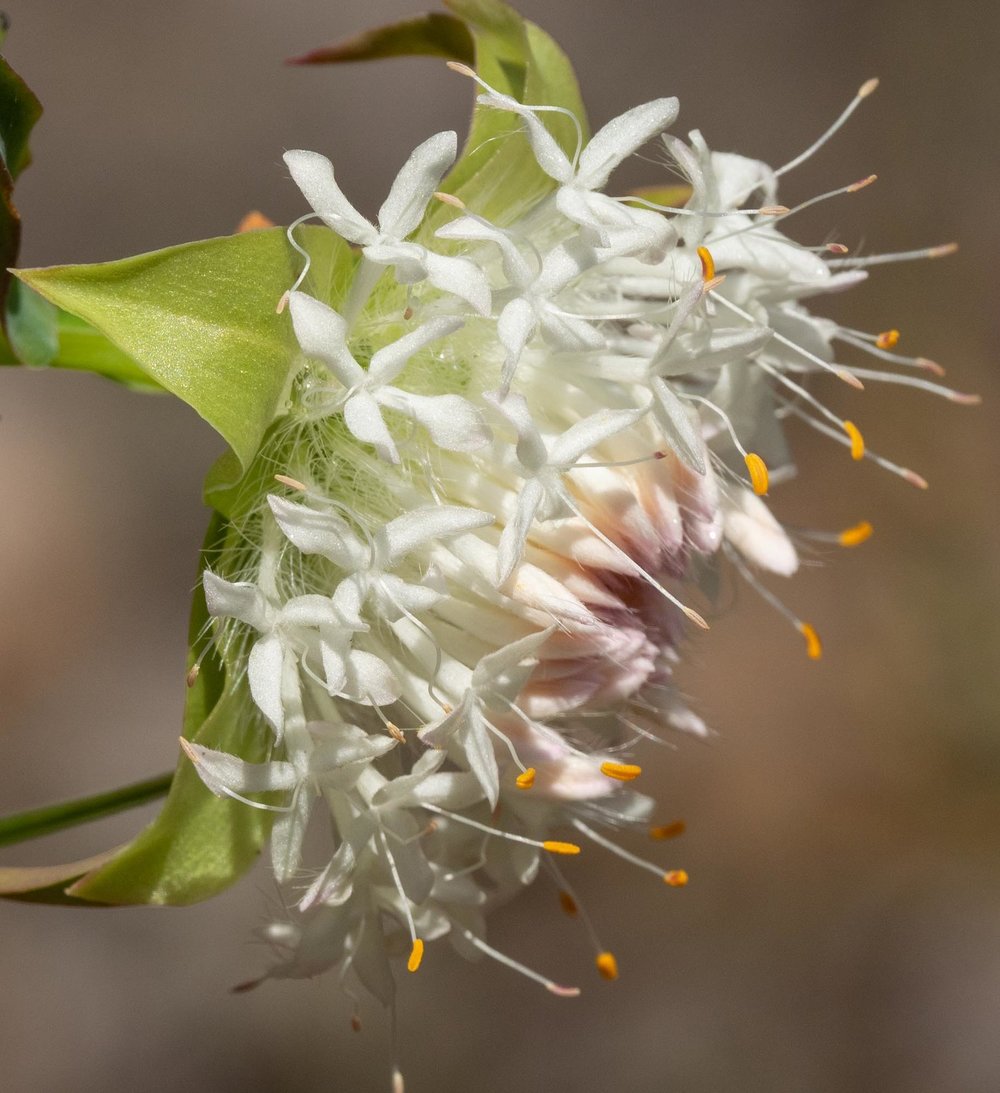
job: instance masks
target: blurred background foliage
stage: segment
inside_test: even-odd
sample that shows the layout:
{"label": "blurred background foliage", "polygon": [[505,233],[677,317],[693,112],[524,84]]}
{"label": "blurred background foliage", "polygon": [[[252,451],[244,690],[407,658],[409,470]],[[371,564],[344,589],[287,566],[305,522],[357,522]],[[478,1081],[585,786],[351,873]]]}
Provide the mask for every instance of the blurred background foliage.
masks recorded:
{"label": "blurred background foliage", "polygon": [[[749,593],[730,587],[731,609],[689,647],[682,682],[719,736],[643,757],[667,819],[685,818],[689,834],[662,849],[666,864],[688,868],[692,884],[675,892],[592,851],[572,874],[623,974],[613,985],[596,978],[582,931],[562,917],[545,883],[493,920],[494,943],[586,990],[577,1002],[555,1000],[495,968],[468,966],[440,945],[401,986],[402,1050],[411,1093],[580,1091],[990,1093],[1000,1087],[1000,784],[997,436],[997,209],[1000,6],[918,0],[721,3],[524,0],[522,11],[555,35],[574,60],[594,123],[662,93],[681,97],[680,132],[699,126],[712,146],[783,163],[815,137],[869,75],[883,86],[831,146],[790,178],[781,195],[789,203],[877,171],[879,184],[797,220],[796,237],[887,251],[959,239],[955,258],[875,270],[868,287],[829,301],[830,312],[857,328],[903,330],[901,349],[941,360],[956,386],[984,394],[978,411],[895,389],[829,392],[875,447],[928,476],[925,495],[809,435],[795,434],[802,473],[773,497],[788,523],[838,529],[868,517],[877,535],[856,552],[819,552],[782,595],[824,635],[824,661],[806,661],[799,636]],[[9,0],[8,57],[47,107],[16,197],[24,222],[23,265],[104,260],[230,231],[251,207],[286,223],[305,208],[281,163],[282,150],[304,146],[332,156],[344,191],[372,214],[409,149],[435,130],[466,125],[470,87],[432,59],[322,69],[285,68],[281,60],[373,24],[414,13],[409,0],[272,3],[261,0]],[[91,376],[0,372],[0,620],[1,811],[108,788],[173,766],[183,693],[186,611],[205,519],[199,484],[219,445],[207,426],[177,402],[135,395]],[[261,970],[267,954],[247,939],[278,901],[263,869],[216,902],[188,910],[79,911],[0,905],[0,1046],[5,1088],[17,1093],[85,1093],[110,1089],[364,1093],[386,1089],[386,1025],[372,1005],[357,1036],[333,978],[232,996],[226,988]],[[129,838],[144,815],[135,813],[4,852],[5,865],[82,857]],[[634,162],[621,184],[660,181],[657,162]]]}

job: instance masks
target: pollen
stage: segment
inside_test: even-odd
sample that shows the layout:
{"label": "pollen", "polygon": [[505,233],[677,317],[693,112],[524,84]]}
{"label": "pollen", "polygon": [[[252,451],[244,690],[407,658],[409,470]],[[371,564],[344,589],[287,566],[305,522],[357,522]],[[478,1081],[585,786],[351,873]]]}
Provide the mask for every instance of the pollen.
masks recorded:
{"label": "pollen", "polygon": [[892,349],[900,341],[900,331],[897,329],[889,329],[878,334],[875,343],[877,348],[884,350]]}
{"label": "pollen", "polygon": [[769,471],[764,461],[757,453],[750,452],[745,455],[745,461],[754,493],[759,496],[767,495],[769,483]]}
{"label": "pollen", "polygon": [[660,841],[677,837],[683,834],[686,830],[686,824],[682,819],[665,825],[651,827],[649,830],[649,837],[654,840]]}
{"label": "pollen", "polygon": [[617,979],[619,975],[617,961],[612,952],[604,951],[597,955],[595,960],[596,966],[602,978],[609,981],[613,981]]}
{"label": "pollen", "polygon": [[854,547],[859,545],[869,539],[873,533],[873,525],[868,521],[862,521],[840,532],[838,536],[838,542],[841,546],[848,547]]}
{"label": "pollen", "polygon": [[410,954],[407,963],[407,968],[409,972],[416,972],[419,968],[423,959],[424,947],[423,939],[415,938],[413,942]]}
{"label": "pollen", "polygon": [[578,905],[572,895],[567,890],[559,890],[558,896],[560,907],[567,916],[573,918],[577,917],[579,913]]}
{"label": "pollen", "polygon": [[689,878],[688,873],[683,869],[667,871],[663,876],[664,883],[672,887],[682,887],[688,884]]}
{"label": "pollen", "polygon": [[537,770],[533,767],[529,767],[516,778],[516,784],[519,789],[525,790],[530,789],[534,784]]}
{"label": "pollen", "polygon": [[634,780],[642,773],[642,769],[639,765],[633,764],[627,764],[610,761],[606,761],[601,764],[600,770],[603,774],[610,778],[620,781],[626,782]]}
{"label": "pollen", "polygon": [[552,840],[545,840],[542,845],[545,850],[551,853],[567,855],[576,855],[581,852],[581,848],[577,845],[572,843]]}
{"label": "pollen", "polygon": [[715,279],[715,265],[713,257],[710,251],[706,247],[702,246],[697,248],[697,254],[701,262],[703,276],[704,282],[709,282]]}
{"label": "pollen", "polygon": [[851,441],[851,457],[856,461],[860,460],[864,457],[865,447],[863,436],[857,426],[852,421],[845,421],[842,423],[844,429]]}
{"label": "pollen", "polygon": [[804,622],[798,622],[797,627],[804,637],[806,641],[807,654],[810,659],[819,660],[822,655],[822,644],[816,630],[811,624]]}

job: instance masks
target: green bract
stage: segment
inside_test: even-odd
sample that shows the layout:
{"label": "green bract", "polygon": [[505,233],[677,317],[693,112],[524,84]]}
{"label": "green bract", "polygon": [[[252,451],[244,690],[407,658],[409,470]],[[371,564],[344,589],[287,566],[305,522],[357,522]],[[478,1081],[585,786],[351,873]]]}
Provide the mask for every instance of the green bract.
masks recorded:
{"label": "green bract", "polygon": [[[165,390],[181,398],[215,428],[231,448],[206,482],[206,500],[216,509],[202,554],[201,571],[237,535],[232,522],[247,497],[262,497],[273,469],[254,459],[284,410],[288,387],[301,362],[289,319],[277,306],[303,265],[281,228],[191,243],[111,263],[18,271],[7,323],[9,350],[0,360],[89,371],[143,390]],[[251,864],[267,835],[273,814],[214,797],[201,782],[191,762],[179,764],[163,812],[131,844],[113,853],[51,870],[0,870],[0,892],[21,898],[104,904],[195,902],[226,888]],[[576,79],[564,54],[545,33],[498,0],[445,0],[453,14],[419,17],[301,57],[300,63],[328,63],[412,54],[443,56],[471,64],[493,88],[527,103],[563,107],[585,123]],[[477,106],[465,150],[441,185],[498,223],[509,222],[555,186],[539,167],[515,115]],[[212,749],[241,754],[249,763],[263,759],[266,743],[244,683],[210,651],[188,694],[183,736]],[[357,259],[348,246],[326,229],[304,227],[295,234],[313,261],[304,287],[316,298],[336,306],[342,298]],[[26,138],[37,112],[36,100],[17,96],[21,85],[5,67],[0,88],[8,100],[0,121],[11,170],[3,175],[5,213],[13,175],[27,163]],[[579,138],[573,122],[563,114],[547,113],[553,136],[572,158]],[[208,618],[199,581],[192,610],[190,635],[193,647]],[[415,238],[429,237],[449,215],[444,208],[429,212]],[[87,818],[86,801],[64,822],[54,815],[46,830]]]}

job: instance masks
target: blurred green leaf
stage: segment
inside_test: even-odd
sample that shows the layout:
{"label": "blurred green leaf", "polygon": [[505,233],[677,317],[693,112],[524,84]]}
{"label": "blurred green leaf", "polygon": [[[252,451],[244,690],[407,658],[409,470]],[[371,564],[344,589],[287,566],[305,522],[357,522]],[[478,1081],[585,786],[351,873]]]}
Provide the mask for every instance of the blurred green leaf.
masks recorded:
{"label": "blurred green leaf", "polygon": [[[54,315],[56,344],[54,356],[47,358],[53,346],[46,339],[41,342],[34,359],[25,359],[31,352],[22,347],[21,354],[15,353],[9,341],[0,334],[0,366],[16,365],[39,366],[89,372],[120,383],[136,391],[161,393],[165,390],[132,360],[92,326],[76,316],[56,308],[22,282],[15,279],[11,287],[11,295],[18,291],[31,298],[29,308],[42,307],[51,308]],[[41,332],[29,325],[29,337],[44,336],[44,325]]]}
{"label": "blurred green leaf", "polygon": [[111,858],[118,851],[113,849],[85,859],[53,866],[0,867],[0,897],[37,903],[95,907],[100,905],[68,895],[65,890],[68,885],[85,874],[98,868]]}
{"label": "blurred green leaf", "polygon": [[290,59],[290,64],[318,64],[379,59],[401,56],[437,56],[472,64],[474,57],[473,40],[463,20],[443,13],[426,13],[400,22],[369,30],[345,40],[313,50],[301,56]]}
{"label": "blurred green leaf", "polygon": [[[13,202],[14,182],[31,161],[28,142],[30,133],[42,112],[40,103],[21,78],[10,66],[4,58],[0,56],[0,312],[4,317],[4,326],[6,330],[6,314],[5,305],[10,282],[9,268],[16,264],[20,246],[21,228],[19,215]],[[5,25],[0,38],[1,44],[7,31]]]}
{"label": "blurred green leaf", "polygon": [[[116,262],[17,271],[17,276],[47,299],[93,326],[138,366],[146,376],[190,405],[227,440],[244,469],[249,465],[269,424],[282,412],[288,384],[300,358],[288,315],[276,313],[276,305],[297,276],[300,258],[288,243],[283,229],[274,228],[186,244]],[[339,280],[346,280],[354,259],[347,245],[332,233],[313,228],[302,231],[302,237],[312,243],[318,279],[325,280],[328,292]]]}

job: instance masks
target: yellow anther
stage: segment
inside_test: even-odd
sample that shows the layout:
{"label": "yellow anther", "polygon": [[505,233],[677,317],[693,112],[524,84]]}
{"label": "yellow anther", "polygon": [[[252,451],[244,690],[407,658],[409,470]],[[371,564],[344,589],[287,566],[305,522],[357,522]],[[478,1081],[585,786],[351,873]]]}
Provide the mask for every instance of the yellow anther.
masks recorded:
{"label": "yellow anther", "polygon": [[612,981],[618,979],[618,967],[616,959],[612,953],[607,950],[598,954],[595,960],[596,965],[601,977],[608,981]]}
{"label": "yellow anther", "polygon": [[564,890],[559,890],[558,895],[560,905],[564,913],[570,917],[575,917],[579,914],[579,909],[575,900],[571,894]]}
{"label": "yellow anther", "polygon": [[745,455],[745,462],[750,478],[754,493],[759,496],[763,496],[768,492],[769,474],[767,467],[763,459],[753,451]]}
{"label": "yellow anther", "polygon": [[868,521],[862,521],[857,524],[842,531],[838,536],[838,541],[841,546],[848,547],[854,547],[866,541],[873,533],[873,525]]}
{"label": "yellow anther", "polygon": [[680,836],[686,831],[686,823],[682,820],[678,820],[666,825],[651,827],[649,831],[649,837],[654,840],[664,840]]}
{"label": "yellow anther", "polygon": [[817,660],[821,658],[822,654],[822,645],[817,632],[810,623],[800,622],[796,625],[806,640],[807,654],[810,659]]}
{"label": "yellow anther", "polygon": [[516,778],[516,784],[519,789],[526,790],[531,788],[534,783],[536,775],[536,769],[533,767],[529,767]]}
{"label": "yellow anther", "polygon": [[568,855],[575,855],[580,853],[581,848],[577,845],[572,843],[549,840],[545,840],[542,845],[545,850],[552,853]]}
{"label": "yellow anther", "polygon": [[610,778],[620,781],[627,782],[636,779],[642,772],[641,767],[635,764],[626,764],[610,761],[606,761],[601,764],[600,769],[603,774]]}
{"label": "yellow anther", "polygon": [[851,442],[851,455],[854,460],[860,460],[864,457],[865,447],[864,440],[860,431],[854,423],[850,421],[843,421],[843,427]]}
{"label": "yellow anther", "polygon": [[413,942],[410,955],[408,959],[407,968],[409,972],[416,972],[419,968],[422,961],[424,950],[424,943],[422,939],[416,938]]}
{"label": "yellow anther", "polygon": [[898,342],[901,336],[899,329],[889,329],[878,334],[875,344],[877,348],[884,350],[892,349]]}
{"label": "yellow anther", "polygon": [[701,262],[704,282],[712,281],[715,277],[715,265],[713,257],[710,251],[706,247],[702,246],[697,248],[697,254]]}
{"label": "yellow anther", "polygon": [[679,870],[671,870],[664,874],[663,881],[668,885],[674,887],[681,887],[686,885],[689,880],[689,876],[685,870],[681,869]]}

